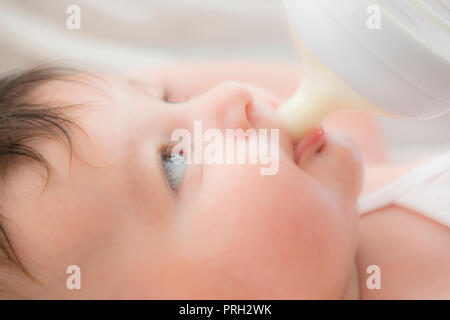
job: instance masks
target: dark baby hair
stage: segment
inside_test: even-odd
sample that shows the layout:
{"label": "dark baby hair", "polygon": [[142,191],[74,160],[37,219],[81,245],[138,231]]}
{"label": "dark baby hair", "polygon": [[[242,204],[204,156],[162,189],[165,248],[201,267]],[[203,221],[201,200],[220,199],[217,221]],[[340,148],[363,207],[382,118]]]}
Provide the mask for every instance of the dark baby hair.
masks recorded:
{"label": "dark baby hair", "polygon": [[14,250],[14,245],[11,241],[5,226],[7,219],[2,204],[8,201],[4,198],[5,178],[8,171],[19,167],[30,161],[42,165],[45,169],[48,177],[50,166],[46,159],[29,142],[39,139],[62,139],[69,147],[72,153],[72,145],[69,133],[69,128],[73,124],[62,111],[71,106],[54,106],[43,103],[33,103],[30,93],[39,86],[50,81],[71,81],[69,76],[76,73],[70,69],[43,66],[25,71],[12,72],[0,77],[0,267],[7,265],[11,267],[16,266],[26,274],[30,276]]}

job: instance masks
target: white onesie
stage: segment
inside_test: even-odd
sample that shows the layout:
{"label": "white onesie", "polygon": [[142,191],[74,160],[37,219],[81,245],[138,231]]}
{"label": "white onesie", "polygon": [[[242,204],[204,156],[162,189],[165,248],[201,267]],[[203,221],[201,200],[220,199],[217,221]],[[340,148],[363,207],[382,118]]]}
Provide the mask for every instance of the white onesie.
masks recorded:
{"label": "white onesie", "polygon": [[367,194],[359,198],[359,211],[361,215],[384,207],[393,204],[410,209],[420,214],[444,225],[450,228],[450,151],[449,151],[414,169],[402,177],[396,180],[392,183],[372,193]]}

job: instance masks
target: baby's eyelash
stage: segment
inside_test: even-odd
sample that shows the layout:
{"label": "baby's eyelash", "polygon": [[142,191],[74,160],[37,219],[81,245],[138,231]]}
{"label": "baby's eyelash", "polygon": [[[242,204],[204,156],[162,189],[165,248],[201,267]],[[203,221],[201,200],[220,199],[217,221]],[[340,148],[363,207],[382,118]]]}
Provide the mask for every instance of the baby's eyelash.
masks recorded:
{"label": "baby's eyelash", "polygon": [[169,96],[167,92],[164,92],[163,99],[163,101],[169,103]]}
{"label": "baby's eyelash", "polygon": [[169,103],[177,103],[179,102],[175,102],[171,101],[171,97],[172,95],[169,90],[165,89],[164,88],[163,100],[164,102]]}
{"label": "baby's eyelash", "polygon": [[172,104],[175,104],[182,103],[182,101],[172,101],[168,98],[164,97],[164,102]]}
{"label": "baby's eyelash", "polygon": [[177,104],[185,102],[189,100],[190,99],[183,99],[175,101],[173,100],[172,99],[173,94],[171,94],[169,90],[165,89],[164,91],[163,100],[164,102],[172,104]]}
{"label": "baby's eyelash", "polygon": [[173,146],[169,145],[164,145],[161,149],[160,153],[161,155],[162,160],[169,161],[171,159]]}

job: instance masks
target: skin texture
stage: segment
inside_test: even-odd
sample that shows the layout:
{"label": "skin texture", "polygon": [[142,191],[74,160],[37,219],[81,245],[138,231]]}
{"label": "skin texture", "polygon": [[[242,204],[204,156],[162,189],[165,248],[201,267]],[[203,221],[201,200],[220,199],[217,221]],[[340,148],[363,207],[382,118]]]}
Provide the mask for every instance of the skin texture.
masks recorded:
{"label": "skin texture", "polygon": [[[357,299],[450,299],[450,230],[442,225],[423,217],[420,213],[397,206],[391,205],[362,216],[359,223],[357,251],[351,274],[349,277],[344,298]],[[351,138],[358,146],[364,163],[364,183],[362,193],[374,191],[400,177],[418,165],[426,162],[431,156],[406,163],[394,164],[389,163],[387,150],[383,135],[376,121],[377,115],[346,111],[339,111],[325,120],[323,126],[328,134],[338,132]],[[203,79],[212,83],[226,79],[235,79],[260,85],[278,95],[282,100],[286,99],[295,91],[300,80],[300,69],[293,64],[236,62],[210,63],[206,62],[173,67],[184,71],[179,81],[186,81],[197,70],[204,70]],[[369,290],[366,285],[366,281],[369,276],[366,272],[367,267],[375,264],[381,268],[381,290]],[[202,80],[198,80],[197,85],[202,86]]]}
{"label": "skin texture", "polygon": [[[255,128],[280,128],[272,112],[283,98],[236,75],[212,80],[210,68],[197,66],[189,76],[188,68],[169,67],[153,70],[145,75],[94,78],[78,74],[75,79],[89,82],[91,87],[65,82],[53,82],[39,88],[34,94],[34,99],[62,104],[87,103],[68,112],[81,129],[72,129],[74,156],[69,158],[67,146],[57,141],[37,141],[36,146],[53,167],[46,185],[42,170],[32,165],[14,172],[9,178],[8,199],[16,199],[6,203],[7,229],[19,257],[35,281],[31,281],[15,273],[8,278],[7,285],[28,298],[120,298],[195,299],[199,298],[270,299],[341,298],[352,266],[357,242],[357,225],[356,200],[362,186],[362,161],[356,145],[342,134],[327,133],[325,148],[306,153],[298,166],[294,161],[292,142],[284,130],[280,129],[280,149],[279,172],[272,176],[260,176],[260,165],[187,165],[178,193],[170,189],[160,163],[161,148],[170,142],[170,133],[177,128],[192,129],[194,120],[203,120],[204,129]],[[66,267],[74,264],[80,266],[82,273],[82,290],[66,290]],[[176,104],[164,102],[165,94],[170,101],[182,102]],[[244,81],[229,82],[232,78]]]}
{"label": "skin texture", "polygon": [[[29,166],[11,176],[8,190],[9,233],[20,257],[36,281],[0,267],[0,282],[6,283],[27,298],[276,298],[320,298],[381,299],[450,298],[450,233],[448,229],[406,209],[390,206],[359,218],[354,208],[362,179],[361,161],[365,163],[363,192],[374,191],[414,167],[417,163],[395,166],[389,165],[383,138],[371,115],[339,111],[324,122],[327,141],[323,152],[309,152],[299,168],[293,161],[293,146],[282,129],[280,133],[281,149],[279,174],[268,177],[259,176],[259,166],[192,166],[187,168],[179,194],[173,195],[158,164],[158,148],[167,142],[174,128],[191,126],[194,119],[203,121],[213,128],[244,127],[278,128],[269,112],[293,93],[299,82],[299,68],[290,64],[215,61],[211,63],[193,63],[158,67],[124,77],[94,80],[100,91],[54,82],[36,92],[36,99],[49,99],[55,102],[90,102],[89,106],[75,109],[69,112],[83,128],[85,133],[73,130],[75,154],[70,165],[67,146],[54,142],[36,142],[53,167],[49,181],[43,190],[44,176],[40,167]],[[66,266],[78,264],[82,270],[82,290],[66,290]],[[366,268],[373,264],[380,265],[382,272],[382,290],[368,290]],[[180,104],[167,104],[160,99],[166,94],[170,101],[185,101]],[[267,110],[257,117],[248,110]],[[130,78],[142,81],[130,83],[124,80]],[[229,112],[234,116],[224,117]]]}

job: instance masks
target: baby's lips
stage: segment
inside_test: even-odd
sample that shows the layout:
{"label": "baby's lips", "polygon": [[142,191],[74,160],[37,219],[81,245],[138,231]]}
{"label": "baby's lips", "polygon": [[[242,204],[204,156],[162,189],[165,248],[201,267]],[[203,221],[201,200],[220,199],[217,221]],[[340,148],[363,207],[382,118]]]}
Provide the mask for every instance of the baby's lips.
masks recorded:
{"label": "baby's lips", "polygon": [[316,152],[322,148],[325,142],[325,133],[322,127],[310,130],[300,141],[295,147],[294,152],[294,159],[297,164],[300,164],[301,160],[311,154]]}

